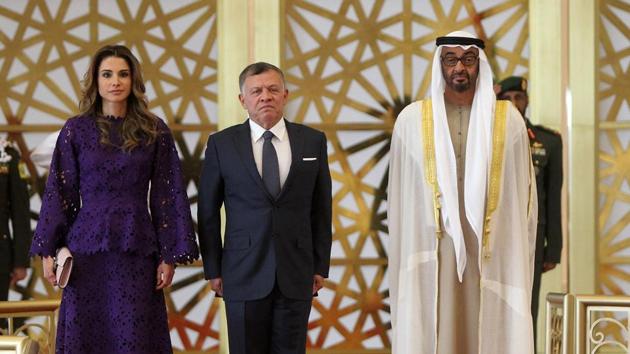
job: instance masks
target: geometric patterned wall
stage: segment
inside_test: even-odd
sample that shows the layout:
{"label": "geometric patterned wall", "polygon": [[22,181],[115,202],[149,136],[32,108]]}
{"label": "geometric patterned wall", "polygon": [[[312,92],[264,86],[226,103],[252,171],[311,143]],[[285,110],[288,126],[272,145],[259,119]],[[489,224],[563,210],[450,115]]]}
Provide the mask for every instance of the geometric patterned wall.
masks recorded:
{"label": "geometric patterned wall", "polygon": [[[630,1],[621,1],[601,0],[599,4],[597,15],[597,46],[598,52],[596,73],[598,133],[599,142],[598,161],[598,274],[598,292],[608,295],[630,295],[630,107],[630,25]],[[602,328],[606,340],[627,343],[630,334],[618,326],[616,322],[608,322],[608,325]],[[603,317],[613,317],[622,322],[628,320],[628,313],[605,313]]]}
{"label": "geometric patterned wall", "polygon": [[[528,76],[528,25],[526,0],[368,0],[286,0],[284,67],[291,94],[286,116],[326,132],[329,142],[329,161],[333,178],[334,240],[330,279],[314,303],[309,326],[309,348],[386,351],[391,347],[386,265],[387,230],[385,197],[389,141],[395,118],[405,105],[426,95],[435,37],[462,28],[486,40],[486,50],[497,79],[513,74]],[[217,128],[217,51],[216,0],[163,0],[103,1],[73,0],[21,1],[0,0],[0,131],[6,131],[19,146],[31,174],[33,227],[41,204],[40,198],[46,171],[31,164],[28,153],[51,131],[59,129],[65,120],[76,113],[80,79],[87,68],[89,56],[103,44],[120,43],[129,46],[143,64],[151,110],[166,120],[174,134],[186,176],[193,215],[196,219],[197,181],[207,136]],[[198,265],[177,268],[175,282],[167,295],[172,341],[177,352],[216,351],[218,347],[217,303]],[[59,295],[41,279],[39,264],[30,278],[20,284],[11,298],[45,298]]]}
{"label": "geometric patterned wall", "polygon": [[[87,69],[90,56],[104,44],[118,43],[127,45],[142,62],[151,111],[166,121],[173,132],[183,165],[194,218],[196,218],[197,179],[208,133],[216,130],[217,62],[216,1],[180,0],[91,1],[85,0],[25,1],[0,0],[0,131],[9,132],[9,137],[18,144],[31,176],[31,208],[35,226],[46,171],[32,164],[28,156],[49,132],[59,129],[66,119],[76,114],[80,89],[80,80]],[[176,350],[198,351],[218,348],[218,328],[217,304],[198,264],[188,267],[178,267],[173,285],[166,294],[173,345]],[[56,297],[56,291],[41,279],[41,266],[36,262],[35,273],[26,281],[20,282],[17,292],[11,292],[11,299]]]}
{"label": "geometric patterned wall", "polygon": [[465,1],[393,0],[349,1],[286,0],[285,43],[283,64],[290,90],[287,117],[293,121],[302,122],[326,132],[331,173],[333,178],[333,217],[334,239],[330,278],[314,303],[309,328],[309,346],[314,348],[351,349],[352,353],[390,348],[390,325],[387,280],[387,249],[386,192],[389,140],[396,116],[404,106],[425,96],[430,83],[430,69],[437,36],[460,29],[475,33],[486,41],[486,50],[497,79],[513,74],[528,76],[528,1]]}
{"label": "geometric patterned wall", "polygon": [[598,51],[597,70],[599,159],[598,176],[598,233],[599,237],[598,264],[598,291],[604,294],[630,295],[630,108],[630,1],[621,1],[603,0],[599,2],[597,47]]}

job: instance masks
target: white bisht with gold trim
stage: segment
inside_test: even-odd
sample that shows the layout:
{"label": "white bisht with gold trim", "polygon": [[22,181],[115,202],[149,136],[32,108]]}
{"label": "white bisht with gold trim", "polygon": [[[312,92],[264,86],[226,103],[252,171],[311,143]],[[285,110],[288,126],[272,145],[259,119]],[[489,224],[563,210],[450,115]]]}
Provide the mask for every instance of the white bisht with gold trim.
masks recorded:
{"label": "white bisht with gold trim", "polygon": [[[532,319],[530,311],[537,215],[537,207],[535,179],[524,121],[516,109],[510,103],[506,109],[504,135],[493,136],[493,157],[502,156],[496,161],[490,161],[488,180],[496,176],[494,193],[490,182],[487,187],[486,216],[484,231],[484,246],[480,247],[479,264],[466,265],[480,267],[481,280],[480,289],[479,338],[479,354],[530,354],[534,351]],[[401,112],[395,125],[391,141],[388,194],[389,256],[388,274],[389,280],[394,354],[436,354],[438,310],[438,230],[446,237],[452,237],[436,223],[435,192],[427,177],[428,165],[425,155],[426,143],[422,133],[422,100],[409,105]],[[503,143],[503,154],[495,155],[496,150],[497,140]],[[439,186],[438,190],[457,186]],[[495,210],[488,215],[490,208]]]}

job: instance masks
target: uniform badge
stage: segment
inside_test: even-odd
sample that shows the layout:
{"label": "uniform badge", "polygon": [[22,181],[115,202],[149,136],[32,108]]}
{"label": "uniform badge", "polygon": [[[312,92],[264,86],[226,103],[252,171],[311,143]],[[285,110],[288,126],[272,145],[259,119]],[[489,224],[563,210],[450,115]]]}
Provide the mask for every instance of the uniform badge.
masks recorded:
{"label": "uniform badge", "polygon": [[18,169],[19,173],[21,179],[28,179],[29,177],[29,176],[26,164],[24,162],[20,162],[18,165]]}
{"label": "uniform badge", "polygon": [[545,156],[546,154],[546,150],[543,144],[539,142],[534,142],[531,147],[532,153],[534,155]]}
{"label": "uniform badge", "polygon": [[9,173],[9,165],[6,163],[4,163],[0,162],[0,175],[4,175]]}

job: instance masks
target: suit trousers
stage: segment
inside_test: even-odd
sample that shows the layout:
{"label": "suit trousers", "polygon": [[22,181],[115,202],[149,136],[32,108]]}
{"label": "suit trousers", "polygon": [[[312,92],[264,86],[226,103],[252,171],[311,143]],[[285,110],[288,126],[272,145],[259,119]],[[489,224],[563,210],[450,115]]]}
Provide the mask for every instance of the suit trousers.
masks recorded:
{"label": "suit trousers", "polygon": [[312,301],[291,299],[284,296],[279,289],[276,282],[270,294],[261,299],[246,301],[225,301],[226,308],[230,354],[304,354],[306,346],[307,328]]}

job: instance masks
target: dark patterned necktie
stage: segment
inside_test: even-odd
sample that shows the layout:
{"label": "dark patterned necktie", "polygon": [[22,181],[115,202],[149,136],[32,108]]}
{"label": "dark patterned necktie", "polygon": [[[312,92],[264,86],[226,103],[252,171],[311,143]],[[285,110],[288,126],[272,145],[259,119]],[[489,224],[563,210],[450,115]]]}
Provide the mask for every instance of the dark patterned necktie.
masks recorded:
{"label": "dark patterned necktie", "polygon": [[279,167],[277,154],[272,142],[274,135],[271,131],[265,131],[263,135],[264,140],[262,158],[262,179],[268,191],[274,198],[277,197],[280,191],[280,186]]}

